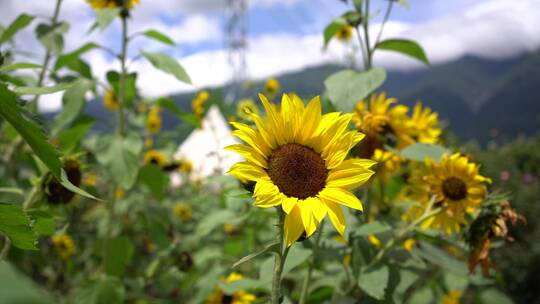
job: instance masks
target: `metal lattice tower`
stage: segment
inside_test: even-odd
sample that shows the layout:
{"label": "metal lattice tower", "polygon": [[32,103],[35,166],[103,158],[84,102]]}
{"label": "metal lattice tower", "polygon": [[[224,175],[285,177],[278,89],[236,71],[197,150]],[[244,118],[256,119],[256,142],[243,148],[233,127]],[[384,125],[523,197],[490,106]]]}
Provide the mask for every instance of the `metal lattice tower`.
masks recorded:
{"label": "metal lattice tower", "polygon": [[228,20],[226,26],[226,46],[228,54],[228,59],[232,75],[225,97],[226,101],[230,103],[242,97],[244,83],[247,79],[247,65],[246,60],[247,38],[247,0],[226,0]]}

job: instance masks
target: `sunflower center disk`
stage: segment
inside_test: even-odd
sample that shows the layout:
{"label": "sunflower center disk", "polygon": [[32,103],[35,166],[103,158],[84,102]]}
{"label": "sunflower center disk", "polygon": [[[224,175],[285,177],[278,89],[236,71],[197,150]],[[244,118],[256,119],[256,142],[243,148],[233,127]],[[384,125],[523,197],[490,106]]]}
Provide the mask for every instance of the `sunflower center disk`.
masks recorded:
{"label": "sunflower center disk", "polygon": [[442,189],[444,196],[452,200],[459,200],[464,199],[467,195],[467,187],[465,183],[460,179],[455,177],[452,177],[445,179],[442,184]]}
{"label": "sunflower center disk", "polygon": [[328,173],[325,163],[321,156],[312,149],[299,144],[289,143],[278,148],[273,151],[269,159],[268,173],[273,183],[278,187],[281,192],[290,197],[294,197],[301,199],[316,196],[325,186]]}

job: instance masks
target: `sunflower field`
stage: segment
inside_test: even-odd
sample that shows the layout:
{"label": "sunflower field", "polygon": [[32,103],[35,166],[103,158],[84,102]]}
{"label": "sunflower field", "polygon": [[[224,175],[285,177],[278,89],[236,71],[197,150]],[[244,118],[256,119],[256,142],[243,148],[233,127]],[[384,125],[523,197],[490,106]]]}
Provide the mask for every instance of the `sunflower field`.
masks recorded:
{"label": "sunflower field", "polygon": [[[513,303],[516,298],[509,294],[534,280],[526,277],[527,262],[539,259],[522,244],[534,244],[536,207],[529,217],[525,201],[538,201],[538,139],[485,149],[461,143],[447,131],[443,113],[437,113],[421,101],[411,107],[380,89],[387,77],[385,68],[374,65],[374,53],[393,52],[429,66],[430,61],[420,44],[410,39],[381,39],[393,7],[405,1],[387,0],[382,25],[374,30],[369,0],[344,1],[349,9],[324,28],[322,52],[331,44],[343,45],[347,64],[324,80],[324,90],[311,97],[282,90],[287,84],[273,78],[261,84],[245,83],[247,93],[228,103],[223,89],[207,88],[194,92],[190,107],[181,107],[169,96],[147,98],[140,91],[138,78],[142,72],[131,69],[133,61],[142,61],[182,83],[191,84],[190,71],[166,52],[128,52],[130,42],[141,39],[175,48],[174,36],[151,28],[138,32],[131,31],[132,13],[143,0],[81,0],[96,16],[87,32],[100,34],[112,25],[119,26],[118,49],[92,42],[67,51],[63,43],[70,24],[63,21],[62,8],[69,0],[50,0],[50,16],[34,15],[31,11],[1,22],[0,34],[0,303],[238,303]],[[14,42],[23,29],[33,29],[44,57],[24,57],[25,46]],[[117,68],[98,75],[84,55],[90,52],[104,52],[115,59]],[[53,116],[43,116],[37,106],[41,97],[60,93],[63,108]],[[101,104],[111,121],[107,125],[83,111],[89,102]],[[520,299],[529,304],[539,299],[534,294]],[[174,120],[174,128],[165,128],[165,117]],[[529,186],[515,178],[529,174]],[[511,269],[522,264],[522,273]]]}

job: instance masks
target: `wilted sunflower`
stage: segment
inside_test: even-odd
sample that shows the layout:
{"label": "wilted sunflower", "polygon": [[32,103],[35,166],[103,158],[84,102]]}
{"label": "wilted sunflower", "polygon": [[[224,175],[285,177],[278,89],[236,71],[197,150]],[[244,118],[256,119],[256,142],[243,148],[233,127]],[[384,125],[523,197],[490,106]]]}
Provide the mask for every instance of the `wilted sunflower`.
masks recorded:
{"label": "wilted sunflower", "polygon": [[72,239],[69,235],[65,234],[61,235],[52,236],[51,238],[52,242],[58,254],[62,259],[66,260],[71,257],[74,253],[75,251],[75,247],[74,243]]}
{"label": "wilted sunflower", "polygon": [[[256,300],[256,296],[245,291],[240,290],[235,292],[231,295],[224,294],[222,290],[217,287],[211,295],[206,299],[206,304],[250,304]],[[243,277],[240,273],[232,272],[226,279],[222,278],[221,282],[229,283],[243,279]]]}
{"label": "wilted sunflower", "polygon": [[[66,188],[50,173],[45,179],[44,186],[44,193],[46,197],[48,202],[54,204],[68,204],[75,197],[75,193]],[[74,185],[78,187],[80,186],[82,179],[81,164],[75,159],[68,159],[64,161],[63,168],[65,171],[69,181]]]}
{"label": "wilted sunflower", "polygon": [[144,163],[147,164],[154,164],[160,167],[162,167],[166,165],[167,161],[167,157],[161,152],[157,150],[148,150],[144,155]]}
{"label": "wilted sunflower", "polygon": [[280,88],[280,84],[278,80],[276,79],[271,79],[267,80],[264,86],[264,92],[270,97],[274,96],[275,95],[279,92]]}
{"label": "wilted sunflower", "polygon": [[140,0],[87,0],[91,7],[95,9],[99,9],[118,8],[122,8],[123,6],[123,2],[126,1],[127,8],[130,9],[140,2]]}
{"label": "wilted sunflower", "polygon": [[344,26],[335,33],[335,38],[343,42],[347,42],[351,40],[353,34],[353,30],[352,26],[347,25],[345,26]]}
{"label": "wilted sunflower", "polygon": [[362,204],[358,198],[348,191],[365,183],[374,172],[368,169],[376,162],[366,159],[345,159],[350,149],[364,137],[360,132],[347,130],[352,114],[341,115],[338,111],[322,115],[320,99],[316,97],[306,106],[298,96],[284,94],[280,108],[270,103],[262,93],[260,97],[267,115],[263,118],[253,114],[256,130],[242,123],[231,123],[234,127],[233,135],[244,141],[248,145],[238,144],[226,148],[245,157],[246,161],[235,164],[228,172],[241,180],[255,182],[254,194],[255,206],[266,208],[280,205],[285,213],[284,234],[288,246],[295,242],[304,232],[307,238],[312,235],[327,213],[336,229],[340,234],[344,233],[346,223],[340,205],[362,210]]}
{"label": "wilted sunflower", "polygon": [[237,109],[237,115],[241,118],[247,121],[252,121],[251,114],[255,114],[259,115],[259,109],[255,102],[251,99],[243,99],[238,102]]}
{"label": "wilted sunflower", "polygon": [[448,234],[460,231],[460,226],[466,223],[465,215],[475,213],[484,200],[486,193],[486,183],[491,181],[487,178],[479,175],[479,165],[469,161],[467,157],[463,156],[459,153],[449,155],[444,155],[438,164],[427,158],[425,168],[413,171],[410,181],[412,184],[412,198],[420,202],[420,206],[416,205],[411,207],[405,217],[415,219],[422,215],[425,209],[429,204],[431,196],[434,196],[435,202],[435,207],[443,208],[440,212],[423,222],[421,227],[426,228],[430,227],[443,230]]}
{"label": "wilted sunflower", "polygon": [[106,90],[103,98],[103,104],[106,109],[110,111],[114,111],[118,110],[119,106],[119,103],[114,93],[111,89],[107,89],[109,90]]}
{"label": "wilted sunflower", "polygon": [[424,143],[434,143],[438,142],[441,131],[439,127],[438,117],[438,113],[434,112],[428,107],[423,106],[422,103],[419,102],[415,105],[412,116],[408,122],[411,133],[412,138],[417,142]]}
{"label": "wilted sunflower", "polygon": [[183,203],[177,203],[174,207],[173,212],[176,217],[182,220],[190,220],[192,217],[192,211],[190,207],[187,204]]}
{"label": "wilted sunflower", "polygon": [[157,107],[153,107],[149,112],[146,121],[146,127],[148,131],[152,134],[156,134],[157,133],[161,130],[161,126],[162,122],[160,114],[160,109]]}

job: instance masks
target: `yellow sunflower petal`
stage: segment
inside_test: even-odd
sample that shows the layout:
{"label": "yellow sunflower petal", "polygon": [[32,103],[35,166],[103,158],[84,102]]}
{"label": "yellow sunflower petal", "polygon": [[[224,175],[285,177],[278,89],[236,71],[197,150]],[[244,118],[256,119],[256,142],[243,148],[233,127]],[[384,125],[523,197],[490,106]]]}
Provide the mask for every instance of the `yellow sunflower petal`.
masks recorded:
{"label": "yellow sunflower petal", "polygon": [[361,201],[357,197],[351,193],[347,191],[340,188],[333,188],[327,187],[319,193],[320,198],[327,202],[329,201],[335,203],[336,203],[358,210],[362,211],[363,209]]}
{"label": "yellow sunflower petal", "polygon": [[252,162],[257,165],[263,168],[267,168],[267,162],[263,155],[254,148],[252,147],[240,144],[234,144],[236,145],[232,145],[225,147],[225,150],[233,152],[238,154],[242,156],[247,160]]}
{"label": "yellow sunflower petal", "polygon": [[282,208],[285,213],[289,214],[293,208],[294,207],[295,207],[298,201],[298,199],[293,197],[288,197],[284,199],[282,203]]}
{"label": "yellow sunflower petal", "polygon": [[326,201],[325,204],[326,205],[329,217],[336,230],[342,237],[345,231],[346,223],[345,218],[342,211],[340,206],[337,204],[331,203],[333,202]]}
{"label": "yellow sunflower petal", "polygon": [[297,206],[300,208],[301,213],[301,217],[304,228],[306,232],[306,236],[308,237],[312,235],[316,230],[316,223],[313,216],[312,211],[312,205],[305,201]]}
{"label": "yellow sunflower petal", "polygon": [[285,216],[284,229],[284,237],[288,247],[297,240],[303,232],[304,228],[302,224],[301,216],[299,207],[295,206],[290,213]]}
{"label": "yellow sunflower petal", "polygon": [[255,181],[268,175],[262,168],[252,164],[248,162],[241,162],[232,166],[228,173],[242,180],[248,180]]}

